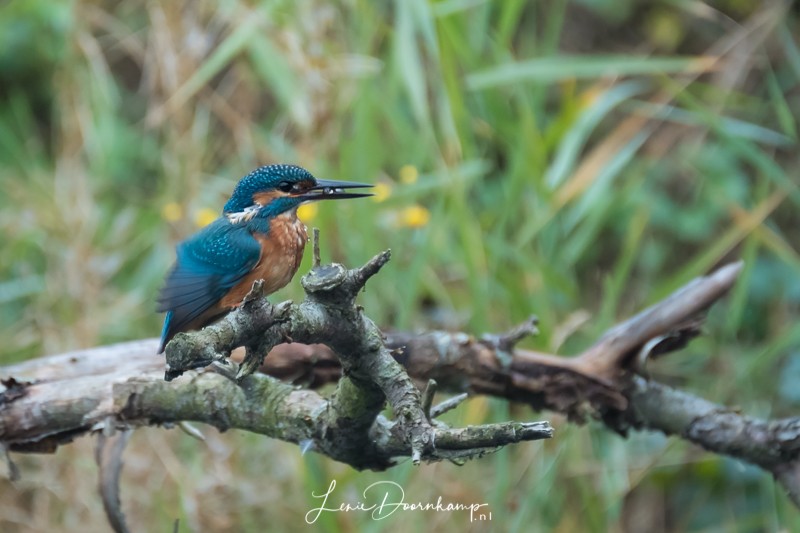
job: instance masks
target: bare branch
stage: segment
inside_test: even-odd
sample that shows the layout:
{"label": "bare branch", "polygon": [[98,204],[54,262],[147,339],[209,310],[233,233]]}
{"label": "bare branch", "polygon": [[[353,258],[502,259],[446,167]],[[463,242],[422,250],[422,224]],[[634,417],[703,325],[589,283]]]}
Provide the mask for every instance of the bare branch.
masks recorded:
{"label": "bare branch", "polygon": [[787,494],[795,505],[800,509],[800,461],[796,459],[775,466],[772,470],[776,480],[787,490]]}
{"label": "bare branch", "polygon": [[[177,335],[165,348],[169,383],[155,379],[161,362],[155,354],[114,367],[112,375],[74,375],[81,386],[71,390],[66,397],[57,382],[23,382],[8,378],[0,410],[0,442],[9,442],[13,450],[50,450],[83,432],[103,429],[107,431],[156,423],[206,422],[221,429],[240,428],[311,447],[335,459],[359,468],[384,469],[399,455],[409,455],[414,462],[473,457],[484,454],[492,428],[483,428],[478,438],[474,431],[447,433],[450,429],[431,424],[429,411],[422,404],[420,391],[384,344],[383,334],[354,302],[367,281],[390,259],[389,251],[377,255],[361,268],[349,270],[340,265],[317,266],[301,280],[308,297],[298,306],[288,302],[274,307],[260,296],[261,284],[256,284],[240,306],[221,321],[198,332]],[[343,371],[334,393],[327,400],[310,391],[299,391],[286,384],[263,375],[251,375],[274,345],[286,342],[323,343],[335,353]],[[549,432],[515,432],[511,439],[505,426],[496,426],[495,446],[548,437]],[[233,347],[245,345],[245,358],[235,374],[227,369],[238,366],[227,360]],[[193,372],[178,380],[183,373],[212,364],[223,372]],[[379,416],[387,400],[395,416],[394,422]],[[109,499],[109,515],[114,515],[113,497]]]}
{"label": "bare branch", "polygon": [[432,422],[431,410],[433,402],[434,397],[438,388],[436,381],[432,379],[429,379],[422,395],[422,400],[421,400],[423,411],[428,422]]}
{"label": "bare branch", "polygon": [[313,237],[313,251],[312,268],[318,268],[321,264],[320,239],[320,232],[319,228],[314,227],[312,231]]}
{"label": "bare branch", "polygon": [[704,314],[711,305],[727,293],[734,283],[742,269],[744,263],[740,261],[725,266],[706,276],[696,278],[666,298],[606,332],[597,343],[580,355],[576,361],[582,372],[600,379],[613,380],[619,377],[619,372],[629,363],[628,359],[650,340],[663,335],[667,335],[684,342],[673,342],[669,349],[677,349],[682,347],[699,332],[698,315]]}
{"label": "bare branch", "polygon": [[450,398],[432,407],[430,413],[432,418],[436,418],[447,412],[456,408],[468,398],[468,393],[461,393]]}
{"label": "bare branch", "polygon": [[[347,356],[340,361],[333,351],[348,353],[347,347],[327,338],[323,327],[320,339],[332,341],[333,346],[293,343],[275,347],[260,370],[278,377],[313,387],[338,381],[340,386],[329,404],[312,391],[300,390],[259,375],[249,376],[240,387],[213,373],[194,373],[169,385],[157,378],[163,363],[155,354],[156,340],[141,341],[44,358],[8,367],[0,372],[6,386],[0,393],[0,439],[10,450],[49,451],[57,445],[104,423],[110,413],[123,425],[184,420],[207,422],[220,428],[239,427],[289,441],[312,443],[314,449],[360,468],[383,468],[396,452],[425,460],[448,459],[458,463],[461,445],[450,441],[460,430],[435,426],[430,429],[418,392],[410,394],[414,400],[404,404],[427,425],[419,435],[430,439],[414,448],[402,424],[376,417],[366,440],[355,440],[360,448],[355,450],[340,446],[350,438],[333,418],[334,433],[322,435],[330,420],[318,417],[326,406],[345,401],[347,396],[359,398],[364,381],[369,382],[374,371],[367,366],[347,376],[354,363]],[[399,332],[386,333],[385,345],[375,327],[358,313],[360,333],[369,332],[368,352],[379,361],[392,355],[419,384],[435,379],[439,390],[491,395],[562,413],[577,421],[592,417],[602,420],[610,429],[624,434],[631,429],[655,430],[693,442],[713,452],[729,455],[759,466],[773,473],[796,503],[800,503],[800,418],[768,421],[755,419],[723,406],[632,374],[636,353],[649,355],[677,348],[700,329],[700,312],[728,291],[742,266],[734,264],[694,281],[661,302],[612,329],[580,357],[570,358],[517,349],[507,366],[496,355],[496,346],[463,333],[433,332],[417,335]],[[405,384],[393,389],[394,373],[379,374],[377,391],[396,400],[408,391]],[[467,438],[470,457],[490,452],[494,448],[472,434]],[[287,307],[285,322],[270,321],[273,329],[286,327],[304,305]],[[430,409],[432,419],[467,396],[463,394]],[[181,399],[181,408],[158,397],[171,394]],[[311,341],[309,332],[293,332],[298,340]],[[330,434],[346,438],[330,445]],[[282,430],[266,422],[283,421]],[[324,321],[325,313],[310,313]],[[213,344],[216,333],[205,339]],[[402,410],[394,412],[403,421]],[[216,409],[206,408],[210,400]]]}
{"label": "bare branch", "polygon": [[117,533],[128,533],[129,529],[122,511],[119,493],[119,482],[122,466],[122,454],[132,432],[131,430],[115,431],[115,432],[107,437],[103,431],[99,432],[95,456],[99,471],[99,486],[101,497],[106,515],[113,530]]}
{"label": "bare branch", "polygon": [[0,442],[0,454],[2,454],[7,466],[7,476],[10,481],[18,481],[20,477],[19,469],[15,462],[11,458],[8,447],[4,444]]}

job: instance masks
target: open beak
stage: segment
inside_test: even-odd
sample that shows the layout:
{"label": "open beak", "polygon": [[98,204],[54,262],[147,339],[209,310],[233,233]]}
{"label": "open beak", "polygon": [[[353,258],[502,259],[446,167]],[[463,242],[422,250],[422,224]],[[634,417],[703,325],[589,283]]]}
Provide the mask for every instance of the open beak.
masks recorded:
{"label": "open beak", "polygon": [[308,200],[339,199],[358,198],[372,196],[372,193],[358,193],[346,192],[344,189],[369,188],[374,186],[370,184],[342,181],[323,180],[317,180],[316,186],[296,196]]}

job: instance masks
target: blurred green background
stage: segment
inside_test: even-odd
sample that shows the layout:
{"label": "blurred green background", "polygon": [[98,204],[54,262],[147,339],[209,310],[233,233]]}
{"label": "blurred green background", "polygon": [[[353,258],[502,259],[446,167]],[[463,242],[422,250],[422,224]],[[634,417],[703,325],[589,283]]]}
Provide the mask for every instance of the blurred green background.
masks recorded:
{"label": "blurred green background", "polygon": [[[297,162],[320,177],[379,183],[379,197],[304,210],[303,217],[323,230],[323,258],[357,265],[382,249],[392,247],[394,259],[361,297],[368,314],[387,328],[457,328],[474,333],[505,330],[535,312],[543,333],[525,346],[574,355],[610,325],[720,264],[742,257],[747,265],[732,294],[711,313],[706,336],[652,366],[655,378],[764,418],[796,415],[800,404],[800,267],[798,113],[800,109],[800,28],[797,5],[787,2],[441,0],[343,1],[11,1],[0,8],[0,363],[159,334],[161,317],[154,313],[154,299],[178,242],[217,215],[237,179],[259,164]],[[552,442],[519,445],[460,468],[446,463],[363,474],[298,448],[254,435],[203,428],[208,440],[203,444],[178,431],[153,428],[136,431],[126,451],[122,485],[123,509],[137,531],[168,531],[177,517],[182,531],[303,531],[305,513],[320,502],[311,498],[337,479],[336,503],[355,501],[374,480],[400,482],[408,500],[489,503],[492,522],[470,522],[468,513],[399,513],[375,522],[365,513],[326,514],[313,527],[323,531],[712,531],[800,531],[800,518],[769,474],[658,434],[612,435],[598,425],[572,426],[558,416],[477,397],[449,417],[455,423],[550,418],[557,430]],[[0,531],[99,531],[108,529],[97,493],[91,439],[84,438],[50,456],[16,456],[23,474],[19,482],[0,481]],[[274,297],[301,298],[296,281]]]}

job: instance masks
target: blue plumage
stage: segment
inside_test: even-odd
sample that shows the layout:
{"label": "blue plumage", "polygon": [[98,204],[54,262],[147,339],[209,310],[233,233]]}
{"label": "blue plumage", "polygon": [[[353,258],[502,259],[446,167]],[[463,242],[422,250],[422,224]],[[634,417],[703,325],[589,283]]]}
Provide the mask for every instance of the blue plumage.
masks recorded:
{"label": "blue plumage", "polygon": [[168,311],[162,335],[162,344],[158,351],[163,351],[164,346],[174,335],[199,317],[238,283],[258,262],[261,250],[259,244],[246,226],[233,224],[223,216],[177,247],[177,261],[169,275],[159,298],[158,312]]}

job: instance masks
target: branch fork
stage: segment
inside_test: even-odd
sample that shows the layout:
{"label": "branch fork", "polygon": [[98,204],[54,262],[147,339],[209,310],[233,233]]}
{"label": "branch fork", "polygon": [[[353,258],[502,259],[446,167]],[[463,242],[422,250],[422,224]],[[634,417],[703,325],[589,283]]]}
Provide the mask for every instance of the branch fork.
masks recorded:
{"label": "branch fork", "polygon": [[[631,429],[656,430],[697,444],[710,451],[739,458],[769,471],[800,507],[800,419],[760,420],[646,378],[646,361],[679,348],[700,332],[703,312],[733,286],[742,265],[736,262],[695,280],[662,301],[608,331],[595,345],[576,357],[563,357],[516,348],[517,331],[531,330],[535,321],[508,333],[477,338],[462,332],[381,333],[354,302],[360,289],[390,258],[387,250],[359,269],[318,265],[304,279],[308,296],[299,306],[287,302],[273,306],[256,294],[222,321],[204,330],[176,337],[167,348],[170,378],[209,363],[221,366],[234,346],[248,346],[250,363],[227,374],[239,382],[214,372],[191,372],[169,383],[161,379],[165,360],[156,354],[157,338],[36,359],[0,369],[0,451],[47,453],[78,436],[110,425],[120,429],[156,424],[184,426],[189,420],[211,424],[220,429],[240,428],[299,444],[302,450],[313,449],[359,469],[383,469],[405,456],[418,461],[448,460],[458,464],[507,444],[552,436],[548,423],[511,423],[450,429],[436,418],[464,401],[469,394],[485,394],[565,414],[572,420],[599,419],[610,429],[624,434]],[[337,390],[328,398],[269,376],[300,381],[314,388],[335,381]],[[261,362],[267,347],[289,338],[297,343],[277,347],[254,374],[250,372]],[[435,392],[464,393],[435,405]],[[386,401],[393,409],[393,421],[379,414]],[[409,374],[420,384],[430,383],[422,395],[410,382]],[[496,351],[511,352],[510,366]]]}
{"label": "branch fork", "polygon": [[[399,456],[411,457],[413,462],[462,459],[484,455],[490,449],[513,443],[551,437],[552,429],[546,422],[529,424],[495,424],[473,428],[450,429],[434,419],[447,408],[432,409],[435,384],[423,395],[386,346],[383,334],[356,304],[356,298],[369,279],[378,273],[391,257],[389,250],[379,253],[359,268],[349,269],[340,264],[320,265],[316,242],[314,267],[300,280],[307,297],[298,305],[287,302],[274,307],[257,295],[259,288],[255,287],[242,306],[218,323],[199,331],[178,335],[166,348],[168,367],[167,379],[173,379],[184,372],[214,363],[220,365],[235,347],[241,344],[246,346],[246,355],[234,378],[245,390],[262,377],[253,374],[262,364],[264,355],[286,339],[308,344],[325,344],[335,353],[342,370],[336,389],[313,422],[306,437],[312,440],[314,449],[359,468],[386,468]],[[501,341],[510,348],[514,342],[535,328],[533,320],[522,332],[515,331]],[[388,401],[394,414],[393,422],[381,417],[380,412]]]}

